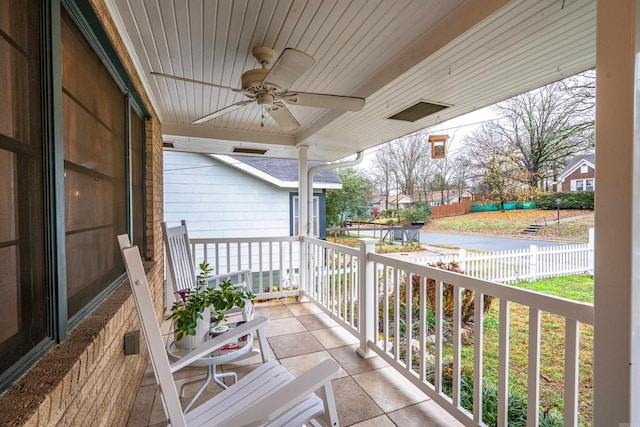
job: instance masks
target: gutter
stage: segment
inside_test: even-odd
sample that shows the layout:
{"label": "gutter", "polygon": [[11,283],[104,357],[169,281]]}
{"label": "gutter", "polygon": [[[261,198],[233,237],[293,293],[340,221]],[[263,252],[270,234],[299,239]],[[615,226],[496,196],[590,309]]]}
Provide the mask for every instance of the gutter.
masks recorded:
{"label": "gutter", "polygon": [[327,170],[332,170],[340,168],[355,166],[362,162],[364,158],[364,151],[360,151],[354,160],[346,161],[344,162],[319,165],[309,168],[307,172],[307,196],[308,201],[307,208],[307,226],[305,235],[309,236],[311,227],[313,204],[313,175],[317,172]]}

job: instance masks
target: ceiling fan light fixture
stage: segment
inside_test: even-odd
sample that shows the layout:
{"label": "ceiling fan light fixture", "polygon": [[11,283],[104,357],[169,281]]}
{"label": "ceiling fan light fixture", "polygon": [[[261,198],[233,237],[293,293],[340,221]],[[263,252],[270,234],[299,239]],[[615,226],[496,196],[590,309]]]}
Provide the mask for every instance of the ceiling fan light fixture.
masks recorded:
{"label": "ceiling fan light fixture", "polygon": [[256,95],[256,100],[258,105],[263,105],[272,106],[275,98],[273,94],[271,93],[261,93]]}

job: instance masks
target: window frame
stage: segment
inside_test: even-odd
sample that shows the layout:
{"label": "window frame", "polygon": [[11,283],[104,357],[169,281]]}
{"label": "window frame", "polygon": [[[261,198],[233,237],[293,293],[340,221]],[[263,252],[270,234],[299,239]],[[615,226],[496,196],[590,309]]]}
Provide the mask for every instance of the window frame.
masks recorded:
{"label": "window frame", "polygon": [[[326,190],[322,190],[321,192],[313,192],[313,198],[314,202],[313,205],[314,213],[317,207],[317,220],[318,233],[316,236],[312,233],[311,237],[326,240]],[[290,226],[290,236],[296,236],[296,220],[299,221],[299,210],[297,216],[295,208],[297,204],[299,206],[299,192],[290,192],[290,216],[289,220]],[[316,225],[314,220],[314,229]],[[315,204],[317,199],[317,205]]]}
{"label": "window frame", "polygon": [[[82,320],[123,282],[126,275],[123,268],[122,275],[109,284],[70,320],[67,315],[67,281],[65,239],[64,157],[62,107],[61,30],[63,9],[69,15],[120,90],[125,108],[125,134],[123,144],[125,151],[126,209],[127,232],[132,236],[133,222],[131,176],[131,153],[130,114],[133,110],[140,119],[142,144],[142,210],[146,213],[146,197],[144,189],[146,162],[146,122],[150,114],[102,24],[91,3],[80,0],[57,0],[51,1],[39,0],[40,50],[40,66],[42,165],[42,194],[44,233],[44,279],[42,287],[47,296],[46,338],[33,344],[24,356],[0,374],[0,393],[6,389],[55,345],[65,339],[69,331]],[[146,241],[146,225],[143,221],[143,241]]]}

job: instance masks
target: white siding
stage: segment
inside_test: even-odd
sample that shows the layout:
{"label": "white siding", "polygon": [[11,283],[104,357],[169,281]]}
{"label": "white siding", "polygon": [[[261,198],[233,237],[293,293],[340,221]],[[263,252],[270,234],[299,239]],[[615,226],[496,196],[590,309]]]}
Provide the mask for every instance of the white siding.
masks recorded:
{"label": "white siding", "polygon": [[181,219],[187,220],[190,237],[198,238],[263,237],[284,236],[289,235],[289,190],[276,187],[205,155],[194,153],[164,151],[164,220],[170,225],[178,225]]}

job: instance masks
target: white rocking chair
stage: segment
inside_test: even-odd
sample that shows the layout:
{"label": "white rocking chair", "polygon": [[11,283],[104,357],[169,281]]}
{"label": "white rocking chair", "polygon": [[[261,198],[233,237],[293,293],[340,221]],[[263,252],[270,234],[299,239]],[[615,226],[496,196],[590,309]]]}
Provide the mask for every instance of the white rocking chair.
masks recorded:
{"label": "white rocking chair", "polygon": [[[262,316],[254,319],[229,332],[208,341],[173,364],[169,363],[143,266],[137,246],[128,247],[129,241],[126,235],[118,236],[126,268],[156,379],[160,387],[165,413],[172,426],[298,426],[308,422],[317,426],[316,418],[322,415],[329,426],[339,427],[331,380],[340,373],[340,366],[333,360],[326,360],[296,378],[275,360],[270,360],[264,330],[267,319]],[[182,410],[173,375],[176,371],[253,331],[257,331],[264,363],[233,385],[186,414]],[[316,389],[321,391],[322,399],[315,394]]]}
{"label": "white rocking chair", "polygon": [[[162,224],[163,236],[165,247],[167,262],[167,270],[169,282],[171,283],[174,294],[186,289],[191,289],[197,286],[197,275],[195,269],[195,264],[190,247],[190,243],[187,230],[186,221],[182,220],[180,226],[168,227],[165,221]],[[207,285],[213,287],[218,286],[223,281],[229,280],[237,287],[250,291],[252,290],[252,272],[249,270],[243,270],[212,276],[207,279]],[[247,301],[243,308],[239,308],[231,309],[227,314],[241,313],[244,321],[252,319],[255,315],[254,307],[252,302]]]}

